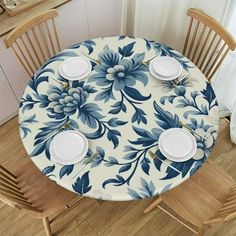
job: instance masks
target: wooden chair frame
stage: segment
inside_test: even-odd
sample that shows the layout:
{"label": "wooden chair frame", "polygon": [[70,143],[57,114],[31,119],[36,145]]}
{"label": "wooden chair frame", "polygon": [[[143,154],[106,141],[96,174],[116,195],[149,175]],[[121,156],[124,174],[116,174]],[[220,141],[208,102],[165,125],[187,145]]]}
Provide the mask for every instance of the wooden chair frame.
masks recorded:
{"label": "wooden chair frame", "polygon": [[[236,42],[231,34],[221,25],[214,19],[201,11],[196,9],[190,8],[186,14],[191,17],[187,34],[183,49],[183,54],[199,67],[199,68],[210,81],[213,76],[219,68],[226,56],[230,50],[234,50],[236,46]],[[194,22],[196,23],[194,27]]]}
{"label": "wooden chair frame", "polygon": [[[54,55],[58,52],[61,51],[61,47],[55,23],[54,18],[58,16],[57,11],[53,9],[35,16],[25,22],[21,25],[17,27],[8,34],[5,39],[5,44],[7,48],[11,47],[19,60],[30,77],[34,74],[34,73],[46,60]],[[51,20],[53,32],[50,31],[48,22]]]}
{"label": "wooden chair frame", "polygon": [[[184,183],[177,187],[178,191],[176,193],[175,189],[169,191],[175,191],[163,193],[151,204],[144,210],[144,214],[148,213],[156,207],[157,207],[194,233],[201,236],[204,235],[205,230],[213,225],[226,222],[236,218],[236,182],[226,173],[211,161],[208,161],[203,173],[207,173],[209,166],[214,171],[209,174],[212,179],[205,180],[204,178],[208,178],[208,174],[195,176],[195,175],[188,180],[188,184]],[[191,221],[190,219],[194,219],[191,211],[185,208],[184,203],[191,201],[193,200],[188,198],[184,193],[188,192],[189,188],[186,188],[187,184],[193,186],[194,191],[202,190],[199,193],[199,197],[210,204],[212,210],[211,217],[203,221],[198,218],[197,225],[193,224],[196,220]],[[210,180],[221,176],[223,177],[223,182],[218,182],[219,186],[218,187],[219,189],[218,196],[210,195],[204,191],[210,187],[202,188],[202,184],[206,181]],[[173,201],[178,201],[179,198],[175,199],[177,193],[181,198],[186,199],[182,202],[178,203],[174,203],[173,211],[168,205],[171,199],[173,206]],[[176,212],[181,211],[181,215],[183,211],[184,218]],[[201,196],[202,191],[205,195]],[[175,212],[176,208],[179,210]],[[199,204],[198,207],[202,207]],[[215,175],[213,176],[213,172]]]}
{"label": "wooden chair frame", "polygon": [[59,218],[63,216],[67,213],[67,210],[70,210],[77,206],[77,203],[84,197],[77,198],[77,197],[71,202],[70,200],[70,204],[65,204],[64,207],[65,209],[55,209],[55,213],[60,213],[50,220],[49,219],[49,215],[45,215],[42,210],[41,210],[34,206],[32,202],[30,202],[26,196],[27,195],[23,190],[22,186],[22,182],[20,179],[20,175],[19,177],[13,174],[6,169],[2,166],[0,164],[0,200],[7,204],[7,205],[11,206],[20,210],[25,210],[29,212],[30,214],[36,218],[41,218],[43,222],[45,229],[46,233],[48,236],[52,236],[51,224],[57,220]]}

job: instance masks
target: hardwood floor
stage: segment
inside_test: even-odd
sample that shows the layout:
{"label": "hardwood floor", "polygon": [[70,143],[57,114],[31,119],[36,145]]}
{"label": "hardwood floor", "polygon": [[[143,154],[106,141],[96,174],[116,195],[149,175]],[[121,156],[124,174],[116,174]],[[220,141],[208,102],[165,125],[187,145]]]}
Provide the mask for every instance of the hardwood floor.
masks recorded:
{"label": "hardwood floor", "polygon": [[[139,201],[119,202],[115,202],[105,201],[100,204],[91,199],[83,198],[77,207],[73,209],[63,218],[53,224],[52,227],[54,234],[60,236],[64,235],[75,236],[97,236],[101,235],[108,236],[129,236],[133,235],[140,236],[193,236],[194,234],[158,209],[155,210],[144,216],[143,211],[154,199],[147,199]],[[34,219],[24,212],[10,207],[0,202],[0,235],[3,236],[15,235],[28,236],[34,235],[41,236],[45,235],[44,228],[41,220]],[[24,165],[28,160],[20,139],[18,131],[18,122],[17,118],[13,118],[12,120],[0,127],[0,163],[14,172],[17,165]],[[236,179],[236,145],[227,146],[223,145],[213,152],[216,154],[211,158],[226,170],[232,177]],[[208,230],[206,236],[236,236],[236,220],[226,223]],[[218,142],[222,142],[219,137]],[[224,139],[228,138],[226,134]]]}

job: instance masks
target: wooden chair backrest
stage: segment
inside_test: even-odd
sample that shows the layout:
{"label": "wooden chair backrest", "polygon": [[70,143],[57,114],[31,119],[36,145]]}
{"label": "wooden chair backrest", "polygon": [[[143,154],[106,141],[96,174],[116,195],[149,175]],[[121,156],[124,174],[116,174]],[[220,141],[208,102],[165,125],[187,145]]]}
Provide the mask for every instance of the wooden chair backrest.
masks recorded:
{"label": "wooden chair backrest", "polygon": [[5,39],[5,44],[7,48],[12,47],[17,57],[20,61],[29,75],[31,77],[37,70],[46,60],[54,55],[61,50],[61,48],[55,24],[54,18],[58,15],[57,11],[53,9],[35,16],[25,22],[21,25],[17,27],[8,34]]}
{"label": "wooden chair backrest", "polygon": [[2,166],[0,164],[0,200],[9,205],[15,208],[28,210],[31,211],[36,212],[40,212],[38,209],[34,208],[24,195],[24,194],[19,186],[19,182],[17,177]]}
{"label": "wooden chair backrest", "polygon": [[235,218],[236,218],[236,185],[234,185],[231,190],[231,192],[230,192],[225,200],[223,205],[214,217],[213,217],[209,220],[203,223],[207,224],[220,223],[221,223],[229,221]]}
{"label": "wooden chair backrest", "polygon": [[210,81],[212,77],[215,73],[219,67],[230,50],[234,50],[236,46],[236,42],[230,33],[221,25],[214,19],[201,11],[196,9],[190,8],[187,13],[191,18],[187,34],[185,41],[183,50],[183,54],[195,64],[203,73],[207,78]]}

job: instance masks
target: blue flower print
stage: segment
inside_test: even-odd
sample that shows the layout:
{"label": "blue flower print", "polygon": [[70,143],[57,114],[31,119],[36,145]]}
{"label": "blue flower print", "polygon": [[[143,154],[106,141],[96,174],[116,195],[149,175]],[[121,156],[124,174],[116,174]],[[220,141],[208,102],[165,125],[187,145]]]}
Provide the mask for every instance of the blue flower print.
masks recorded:
{"label": "blue flower print", "polygon": [[85,103],[88,96],[88,93],[81,88],[80,87],[67,89],[54,86],[52,86],[48,91],[48,98],[49,102],[48,109],[52,114],[55,114],[51,117],[60,118],[58,119],[75,114],[78,109]]}
{"label": "blue flower print", "polygon": [[114,83],[113,84],[114,89],[119,91],[124,89],[127,86],[133,86],[135,85],[135,81],[131,74],[131,76],[127,76],[125,69],[126,71],[126,69],[124,65],[116,65],[112,68],[108,68],[107,70],[106,79]]}
{"label": "blue flower print", "polygon": [[[141,109],[137,107],[137,104],[150,99],[152,95],[144,96],[134,87],[139,80],[145,87],[147,85],[148,79],[147,75],[144,73],[148,71],[148,67],[141,63],[144,58],[144,54],[135,54],[132,59],[124,59],[122,55],[121,59],[119,53],[109,49],[109,47],[105,45],[103,52],[99,54],[99,59],[102,64],[100,65],[96,65],[95,68],[96,73],[91,76],[88,81],[91,82],[96,82],[97,85],[102,86],[102,91],[96,95],[95,100],[99,101],[103,100],[106,102],[111,99],[119,100],[112,105],[112,109],[108,112],[111,114],[117,114],[122,111],[126,113],[127,105],[130,105],[135,111],[132,117],[132,122],[136,122],[139,124],[140,122],[147,123],[145,116],[147,115]],[[118,98],[114,96],[114,92],[118,92],[119,96]]]}

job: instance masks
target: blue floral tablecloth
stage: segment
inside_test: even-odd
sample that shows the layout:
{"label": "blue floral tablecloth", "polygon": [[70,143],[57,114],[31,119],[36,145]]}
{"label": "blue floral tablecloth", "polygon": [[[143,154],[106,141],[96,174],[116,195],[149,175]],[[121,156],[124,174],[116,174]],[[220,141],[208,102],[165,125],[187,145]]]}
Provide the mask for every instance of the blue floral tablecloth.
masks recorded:
{"label": "blue floral tablecloth", "polygon": [[[215,142],[219,124],[218,107],[214,91],[198,68],[186,58],[174,50],[157,42],[138,38],[120,36],[94,39],[85,41],[61,52],[52,58],[40,68],[30,81],[22,97],[19,112],[19,124],[23,143],[28,154],[37,167],[48,177],[67,189],[88,197],[107,200],[132,200],[150,197],[173,188],[187,179],[199,169],[211,152]],[[78,129],[85,134],[89,141],[88,157],[97,152],[97,158],[82,171],[76,178],[72,178],[81,167],[81,163],[73,165],[60,165],[50,160],[49,146],[52,139],[46,140],[49,135],[70,120],[72,129]],[[195,131],[206,136],[207,140],[197,137],[197,153],[189,161],[178,163],[168,161],[160,152],[157,147],[159,136],[164,130],[174,127],[180,127],[179,121],[184,122]],[[68,90],[53,80],[52,76],[64,82],[64,80],[58,73],[59,64],[67,58],[80,55],[81,51],[85,52],[93,58],[98,58],[102,64],[92,63],[93,69],[92,73],[82,81],[74,81]],[[161,81],[155,78],[150,74],[148,66],[141,64],[142,60],[147,60],[157,52],[161,56],[171,56],[178,60],[186,71],[190,72],[189,76],[180,82],[176,81]],[[148,153],[149,148],[161,158],[171,166],[164,165],[160,160],[151,158]]]}

